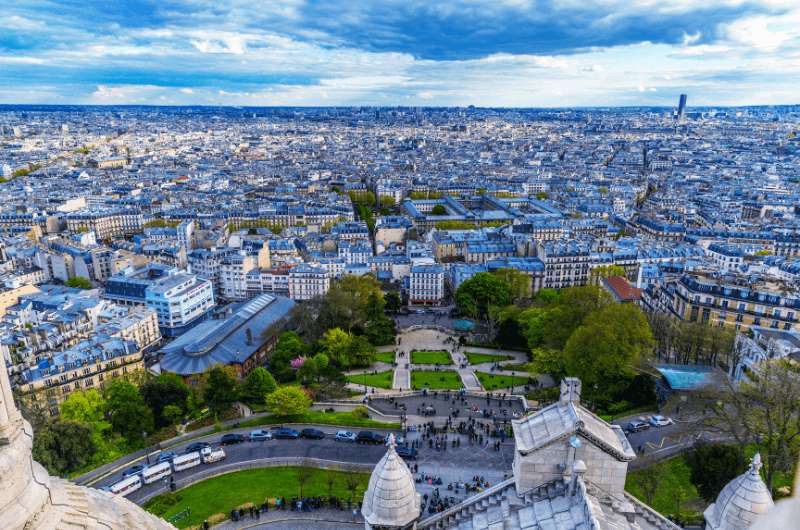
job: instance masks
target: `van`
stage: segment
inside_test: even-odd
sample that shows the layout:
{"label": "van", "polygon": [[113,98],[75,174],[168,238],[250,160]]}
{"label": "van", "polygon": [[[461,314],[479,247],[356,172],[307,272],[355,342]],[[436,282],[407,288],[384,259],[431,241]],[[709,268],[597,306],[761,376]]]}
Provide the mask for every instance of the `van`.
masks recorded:
{"label": "van", "polygon": [[172,462],[173,470],[177,472],[197,466],[201,463],[201,456],[199,452],[194,452],[183,455],[174,458]]}
{"label": "van", "polygon": [[126,478],[116,483],[112,484],[109,488],[109,490],[112,494],[117,495],[125,496],[141,488],[143,483],[141,477],[135,475]]}
{"label": "van", "polygon": [[201,455],[204,463],[208,464],[223,460],[226,458],[226,452],[221,447],[213,450],[210,448],[205,448],[201,450]]}
{"label": "van", "polygon": [[144,484],[150,484],[160,479],[172,474],[172,468],[169,462],[165,462],[146,468],[141,474]]}

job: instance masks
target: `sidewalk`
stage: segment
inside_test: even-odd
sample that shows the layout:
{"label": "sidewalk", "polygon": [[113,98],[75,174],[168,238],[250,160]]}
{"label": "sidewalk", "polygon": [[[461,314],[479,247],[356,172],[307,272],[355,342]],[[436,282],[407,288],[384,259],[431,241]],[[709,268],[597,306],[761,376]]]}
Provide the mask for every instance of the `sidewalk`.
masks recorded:
{"label": "sidewalk", "polygon": [[364,521],[359,511],[354,517],[352,511],[325,508],[307,512],[296,512],[280,510],[274,510],[261,514],[258,519],[252,518],[249,513],[237,522],[227,521],[212,527],[216,530],[232,530],[266,528],[272,529],[278,527],[303,529],[340,528],[347,529],[364,528]]}

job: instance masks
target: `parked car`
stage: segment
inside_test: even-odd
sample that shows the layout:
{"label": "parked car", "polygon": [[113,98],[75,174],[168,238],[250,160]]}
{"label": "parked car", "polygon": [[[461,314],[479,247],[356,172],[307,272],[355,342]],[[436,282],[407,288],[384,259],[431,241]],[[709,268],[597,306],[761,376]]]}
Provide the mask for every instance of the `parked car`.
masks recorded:
{"label": "parked car", "polygon": [[165,451],[160,453],[157,459],[157,463],[170,462],[177,456],[175,452],[169,451]]}
{"label": "parked car", "polygon": [[249,439],[251,442],[271,440],[274,437],[270,431],[262,430],[255,430],[250,432]]}
{"label": "parked car", "polygon": [[395,450],[398,455],[402,458],[410,460],[415,460],[417,457],[417,451],[415,448],[411,448],[403,446],[398,446]]}
{"label": "parked car", "polygon": [[353,432],[341,430],[336,433],[334,440],[338,442],[342,442],[355,443],[356,441],[356,436]]}
{"label": "parked car", "polygon": [[184,449],[184,454],[187,454],[193,452],[199,451],[205,448],[209,448],[211,443],[205,442],[196,442],[187,446],[185,450]]}
{"label": "parked car", "polygon": [[317,439],[321,439],[325,438],[325,433],[319,429],[309,428],[304,428],[300,433],[300,438]]}
{"label": "parked car", "polygon": [[356,442],[360,444],[373,444],[375,445],[383,443],[384,438],[382,435],[374,433],[370,431],[360,431],[356,438]]}
{"label": "parked car", "polygon": [[146,467],[144,464],[136,464],[123,471],[122,476],[125,477],[141,474]]}
{"label": "parked car", "polygon": [[668,417],[665,417],[661,415],[654,415],[649,418],[649,424],[654,427],[661,427],[671,425],[674,423],[672,419]]}
{"label": "parked car", "polygon": [[226,459],[226,454],[222,448],[213,449],[209,448],[205,448],[200,451],[200,454],[203,462],[207,464],[216,462],[222,460]]}
{"label": "parked car", "polygon": [[629,433],[633,433],[638,432],[649,429],[650,425],[647,422],[639,420],[635,420],[628,422],[624,430]]}
{"label": "parked car", "polygon": [[293,429],[289,428],[279,428],[273,431],[273,437],[277,439],[295,439],[299,438],[300,434],[299,432]]}
{"label": "parked car", "polygon": [[220,445],[230,445],[234,444],[243,443],[245,439],[244,435],[235,433],[230,433],[222,436],[220,441]]}

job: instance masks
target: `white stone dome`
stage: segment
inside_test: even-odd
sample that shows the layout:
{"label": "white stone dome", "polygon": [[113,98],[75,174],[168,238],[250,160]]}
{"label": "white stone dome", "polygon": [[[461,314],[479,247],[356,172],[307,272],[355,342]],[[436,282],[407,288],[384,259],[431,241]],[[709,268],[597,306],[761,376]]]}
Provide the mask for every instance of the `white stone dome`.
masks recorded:
{"label": "white stone dome", "polygon": [[774,506],[773,500],[767,486],[760,477],[761,459],[758,453],[753,458],[748,470],[727,484],[720,493],[715,503],[707,508],[704,514],[709,530],[744,530],[750,528],[756,521],[759,515],[767,511]]}
{"label": "white stone dome", "polygon": [[367,523],[372,527],[389,528],[403,528],[417,519],[420,515],[420,496],[416,490],[414,480],[410,470],[401,457],[396,454],[394,436],[390,435],[387,452],[374,468],[362,503],[362,513]]}

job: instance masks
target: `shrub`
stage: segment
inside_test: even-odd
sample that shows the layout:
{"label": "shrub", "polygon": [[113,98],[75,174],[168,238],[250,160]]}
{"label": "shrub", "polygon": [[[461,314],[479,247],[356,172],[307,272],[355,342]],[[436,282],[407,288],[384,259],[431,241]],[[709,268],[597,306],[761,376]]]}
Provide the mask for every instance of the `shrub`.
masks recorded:
{"label": "shrub", "polygon": [[725,485],[745,470],[746,464],[743,454],[739,449],[731,445],[715,444],[700,444],[692,451],[687,454],[685,459],[691,470],[691,480],[702,497],[709,502],[713,502]]}
{"label": "shrub", "polygon": [[210,515],[207,520],[210,525],[214,525],[220,523],[224,521],[228,518],[226,514],[220,513]]}
{"label": "shrub", "polygon": [[368,409],[364,406],[359,406],[355,407],[352,412],[353,417],[358,418],[365,418],[363,419],[369,418],[369,413]]}
{"label": "shrub", "polygon": [[164,494],[156,496],[152,501],[147,504],[147,510],[158,516],[162,516],[173,506],[181,502],[182,498],[179,493],[164,493]]}

